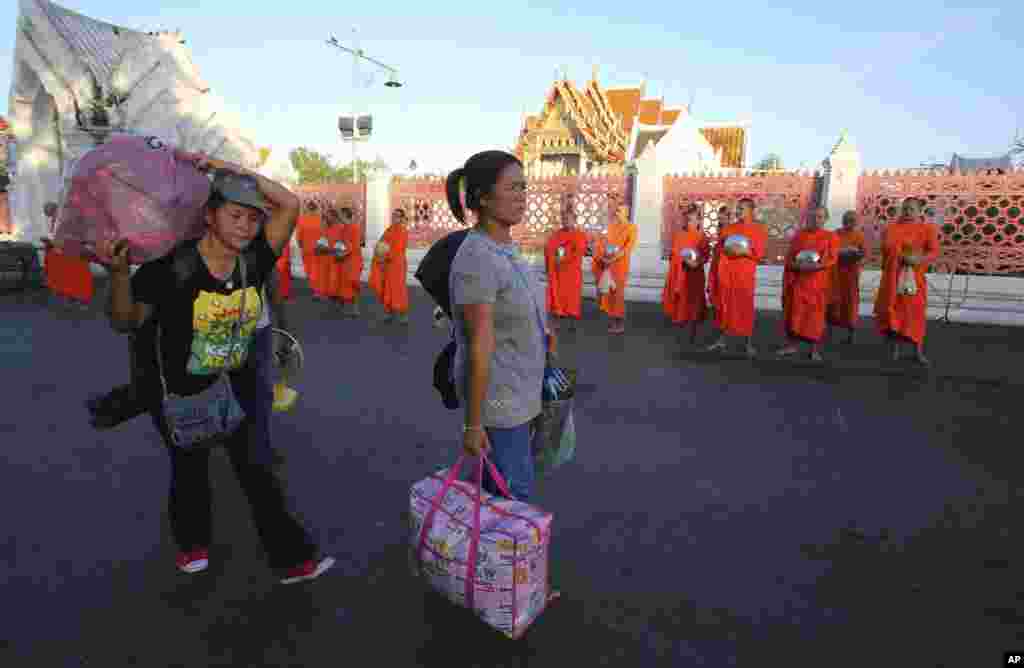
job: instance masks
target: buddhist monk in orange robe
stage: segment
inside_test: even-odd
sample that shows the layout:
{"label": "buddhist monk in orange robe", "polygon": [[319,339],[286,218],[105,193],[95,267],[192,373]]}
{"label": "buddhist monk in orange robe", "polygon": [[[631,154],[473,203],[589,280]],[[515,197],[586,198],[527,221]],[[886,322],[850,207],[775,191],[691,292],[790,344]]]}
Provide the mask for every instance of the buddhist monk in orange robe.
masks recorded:
{"label": "buddhist monk in orange robe", "polygon": [[[830,295],[831,273],[837,261],[839,243],[837,233],[823,228],[828,218],[828,209],[821,207],[815,210],[814,215],[806,228],[799,231],[791,241],[786,257],[783,281],[783,321],[787,343],[777,354],[783,357],[794,355],[799,352],[801,342],[811,343],[811,360],[822,361],[820,347],[826,331],[826,313]],[[810,250],[820,257],[815,261],[802,261],[798,259],[799,253]]]}
{"label": "buddhist monk in orange robe", "polygon": [[335,236],[340,230],[340,217],[337,209],[328,205],[325,209],[321,231],[321,236],[328,244],[328,248],[317,252],[314,257],[313,262],[318,279],[318,284],[324,299],[330,301],[335,300],[334,287],[334,279],[337,259],[334,255],[335,242],[339,239]]}
{"label": "buddhist monk in orange robe", "polygon": [[309,201],[306,206],[306,212],[297,222],[297,232],[302,255],[303,267],[309,285],[313,293],[314,299],[323,299],[322,280],[320,275],[321,261],[316,248],[318,240],[324,236],[326,229],[325,220],[321,217],[316,201]]}
{"label": "buddhist monk in orange robe", "polygon": [[[707,304],[705,294],[705,274],[704,267],[711,254],[709,240],[701,228],[699,210],[692,204],[684,215],[684,228],[676,231],[673,235],[669,267],[662,298],[663,310],[675,325],[691,327],[691,344],[696,341],[698,325],[707,318]],[[687,249],[691,249],[697,252],[698,257],[696,266],[691,266],[683,261],[682,252]]]}
{"label": "buddhist monk in orange robe", "polygon": [[[753,330],[756,317],[755,296],[757,266],[764,254],[767,240],[767,233],[763,225],[754,221],[754,202],[747,197],[739,201],[740,221],[730,225],[724,231],[720,241],[721,251],[714,274],[714,288],[716,292],[716,324],[721,331],[721,337],[707,350],[718,351],[726,349],[729,336],[746,338],[746,353],[751,358],[757,353],[752,343]],[[733,235],[742,235],[750,241],[749,253],[734,253],[725,247],[726,240]]]}
{"label": "buddhist monk in orange robe", "polygon": [[[54,295],[66,300],[84,310],[94,297],[94,281],[89,262],[81,257],[65,254],[60,244],[48,239],[43,240],[46,253],[44,260],[44,269],[47,279],[47,285]],[[44,213],[50,220],[51,235],[56,230],[57,203],[49,202],[44,207]]]}
{"label": "buddhist monk in orange robe", "polygon": [[[625,332],[625,302],[624,295],[629,273],[631,254],[637,244],[637,228],[629,219],[629,208],[621,204],[616,210],[616,220],[609,225],[605,235],[597,239],[594,249],[593,270],[595,278],[600,282],[600,277],[605,271],[609,271],[616,289],[599,295],[599,308],[609,316],[610,323],[608,333],[613,334],[621,334]],[[614,254],[607,254],[607,248],[613,245],[619,248]]]}
{"label": "buddhist monk in orange robe", "polygon": [[[408,267],[406,255],[408,244],[407,214],[402,208],[395,208],[392,213],[392,223],[387,229],[375,248],[368,282],[369,286],[385,309],[385,319],[389,321],[397,317],[400,324],[408,324],[409,299],[407,282],[408,278]],[[388,248],[385,253],[381,243],[386,243]]]}
{"label": "buddhist monk in orange robe", "polygon": [[327,256],[333,263],[330,270],[330,283],[329,294],[339,302],[348,317],[358,317],[360,313],[358,304],[363,266],[361,229],[354,221],[354,211],[350,208],[344,207],[339,210],[341,224],[331,225],[327,236],[333,251],[338,240],[345,244],[346,250],[340,258],[333,255]]}
{"label": "buddhist monk in orange robe", "polygon": [[722,252],[722,242],[725,238],[724,230],[732,223],[732,211],[723,205],[718,211],[717,230],[717,242],[712,250],[709,270],[707,280],[707,292],[709,305],[716,323],[721,309],[720,304],[720,294],[718,288],[717,270]]}
{"label": "buddhist monk in orange robe", "polygon": [[292,250],[292,241],[290,240],[284,246],[281,254],[276,265],[278,276],[278,295],[281,301],[286,302],[291,300],[292,292],[291,256]]}
{"label": "buddhist monk in orange robe", "polygon": [[[926,273],[931,263],[939,257],[940,249],[937,227],[922,220],[922,202],[913,198],[904,201],[902,218],[886,226],[881,245],[882,259],[882,275],[875,303],[874,312],[878,331],[889,338],[891,358],[895,361],[899,359],[901,342],[914,343],[917,362],[928,367],[929,363],[923,352],[927,318],[927,300],[928,288]],[[905,267],[911,267],[916,283],[916,294],[911,296],[899,294],[898,285],[900,275]]]}
{"label": "buddhist monk in orange robe", "polygon": [[864,234],[857,229],[857,217],[855,211],[847,211],[843,217],[842,229],[838,231],[840,249],[857,249],[857,253],[840,253],[838,261],[833,271],[830,304],[828,311],[828,322],[830,326],[848,329],[847,343],[853,343],[855,330],[859,321],[860,297],[860,278],[867,249]]}
{"label": "buddhist monk in orange robe", "polygon": [[562,227],[551,236],[545,246],[545,258],[547,285],[547,307],[553,329],[557,329],[559,320],[569,320],[569,330],[575,330],[575,321],[581,320],[583,274],[582,261],[587,249],[587,235],[575,225],[576,214],[574,200],[570,198],[567,202],[562,214]]}

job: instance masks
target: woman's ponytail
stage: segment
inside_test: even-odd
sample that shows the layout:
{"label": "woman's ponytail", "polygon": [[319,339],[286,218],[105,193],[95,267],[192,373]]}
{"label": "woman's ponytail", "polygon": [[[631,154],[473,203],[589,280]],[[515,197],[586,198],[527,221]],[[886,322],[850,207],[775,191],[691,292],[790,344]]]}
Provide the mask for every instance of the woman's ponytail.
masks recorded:
{"label": "woman's ponytail", "polygon": [[449,173],[446,182],[446,195],[449,206],[455,218],[461,223],[465,224],[466,215],[461,200],[460,194],[463,178],[465,173],[465,169],[461,167]]}
{"label": "woman's ponytail", "polygon": [[[456,219],[465,226],[468,210],[479,215],[481,210],[481,198],[492,193],[502,171],[510,165],[514,164],[522,167],[521,161],[515,156],[507,152],[492,150],[475,154],[468,159],[464,166],[453,171],[448,175],[446,183],[446,195],[449,206]],[[460,195],[465,190],[465,206]]]}

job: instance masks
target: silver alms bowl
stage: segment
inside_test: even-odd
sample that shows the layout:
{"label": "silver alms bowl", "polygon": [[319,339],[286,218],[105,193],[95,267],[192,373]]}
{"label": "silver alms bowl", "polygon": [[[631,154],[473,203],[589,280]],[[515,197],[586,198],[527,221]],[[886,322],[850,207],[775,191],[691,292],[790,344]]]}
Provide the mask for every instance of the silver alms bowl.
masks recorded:
{"label": "silver alms bowl", "polygon": [[736,234],[728,236],[725,241],[725,249],[734,254],[749,254],[751,247],[750,239],[745,236]]}

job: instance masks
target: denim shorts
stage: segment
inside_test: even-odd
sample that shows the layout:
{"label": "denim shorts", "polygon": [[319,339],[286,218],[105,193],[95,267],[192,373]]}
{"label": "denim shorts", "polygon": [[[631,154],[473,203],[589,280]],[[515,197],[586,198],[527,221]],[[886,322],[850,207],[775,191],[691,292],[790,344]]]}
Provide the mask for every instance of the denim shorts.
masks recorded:
{"label": "denim shorts", "polygon": [[[492,448],[489,457],[504,478],[513,497],[519,501],[528,502],[531,496],[535,473],[530,441],[531,435],[531,423],[528,422],[513,428],[485,428]],[[501,495],[497,485],[490,475],[489,470],[484,470],[483,489],[492,494]]]}

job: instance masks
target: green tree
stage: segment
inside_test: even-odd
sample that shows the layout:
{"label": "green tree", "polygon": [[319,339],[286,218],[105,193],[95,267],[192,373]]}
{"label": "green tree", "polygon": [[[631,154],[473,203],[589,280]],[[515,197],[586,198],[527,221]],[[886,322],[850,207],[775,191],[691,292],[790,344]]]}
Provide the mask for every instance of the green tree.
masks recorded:
{"label": "green tree", "polygon": [[[387,167],[386,163],[379,159],[372,162],[360,159],[356,161],[358,168],[358,181],[365,181],[369,173],[381,167]],[[351,182],[353,177],[353,163],[349,162],[343,166],[338,166],[336,169],[340,182]]]}
{"label": "green tree", "polygon": [[297,176],[299,185],[339,182],[345,180],[338,177],[338,171],[329,156],[305,147],[299,147],[289,152],[289,160]]}
{"label": "green tree", "polygon": [[783,169],[783,164],[781,156],[776,153],[769,153],[757,163],[755,164],[754,169],[762,171],[779,170]]}
{"label": "green tree", "polygon": [[[330,156],[304,147],[300,147],[291,151],[289,155],[289,160],[297,176],[299,185],[325,183],[339,183],[352,182],[353,176],[353,162],[342,165],[335,163]],[[358,181],[365,181],[368,173],[380,169],[387,169],[387,165],[380,157],[373,161],[357,160]]]}

